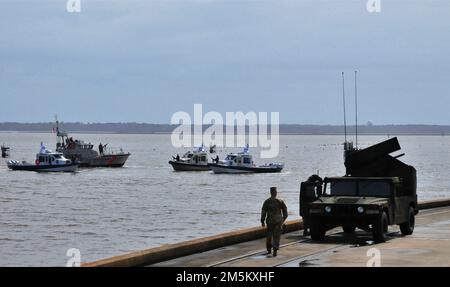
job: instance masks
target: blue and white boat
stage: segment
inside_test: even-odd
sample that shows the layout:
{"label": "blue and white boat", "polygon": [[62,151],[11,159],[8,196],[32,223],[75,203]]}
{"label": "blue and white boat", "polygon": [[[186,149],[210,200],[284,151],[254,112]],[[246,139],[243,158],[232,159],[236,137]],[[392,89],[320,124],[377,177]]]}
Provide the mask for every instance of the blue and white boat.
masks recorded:
{"label": "blue and white boat", "polygon": [[178,157],[173,157],[173,160],[169,161],[175,171],[209,171],[210,169],[208,165],[208,155],[203,146],[193,151],[189,151],[185,153],[182,157],[176,156]]}
{"label": "blue and white boat", "polygon": [[237,153],[232,153],[228,154],[226,158],[222,160],[217,163],[209,163],[208,165],[211,170],[215,173],[242,174],[240,173],[274,173],[281,172],[285,165],[281,163],[269,163],[262,165],[258,166],[254,164],[252,156],[249,152],[248,144],[243,152]]}
{"label": "blue and white boat", "polygon": [[24,171],[47,172],[73,172],[77,170],[79,162],[74,162],[64,157],[63,153],[53,152],[45,148],[45,147],[41,142],[41,148],[40,153],[36,154],[36,158],[34,163],[29,163],[25,161],[18,161],[12,160],[8,161],[7,165],[9,169],[19,171]]}

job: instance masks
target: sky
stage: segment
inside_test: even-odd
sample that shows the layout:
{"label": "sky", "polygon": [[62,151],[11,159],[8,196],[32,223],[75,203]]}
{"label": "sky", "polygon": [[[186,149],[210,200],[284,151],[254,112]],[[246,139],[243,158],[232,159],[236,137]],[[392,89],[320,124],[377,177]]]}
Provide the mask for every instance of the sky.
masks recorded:
{"label": "sky", "polygon": [[194,104],[203,104],[203,111],[232,112],[279,112],[281,123],[312,124],[341,124],[343,120],[341,72],[345,72],[348,117],[350,123],[354,115],[354,70],[358,71],[359,120],[362,124],[371,121],[375,124],[450,124],[450,0],[380,0],[380,13],[369,13],[366,7],[367,0],[290,0],[245,1],[241,0],[81,0],[81,13],[68,13],[65,0],[0,0],[0,122],[50,122],[57,113],[61,121],[72,122],[126,122],[169,123],[174,112],[183,111],[193,114]]}

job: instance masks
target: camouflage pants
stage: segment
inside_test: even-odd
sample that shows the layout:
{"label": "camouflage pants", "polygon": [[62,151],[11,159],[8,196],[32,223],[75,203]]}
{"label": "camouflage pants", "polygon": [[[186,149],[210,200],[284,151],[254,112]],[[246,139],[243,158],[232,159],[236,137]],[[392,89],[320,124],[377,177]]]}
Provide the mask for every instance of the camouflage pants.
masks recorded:
{"label": "camouflage pants", "polygon": [[282,233],[282,223],[278,223],[280,224],[267,224],[266,244],[266,247],[269,252],[272,248],[277,250],[279,249],[280,241],[280,237]]}

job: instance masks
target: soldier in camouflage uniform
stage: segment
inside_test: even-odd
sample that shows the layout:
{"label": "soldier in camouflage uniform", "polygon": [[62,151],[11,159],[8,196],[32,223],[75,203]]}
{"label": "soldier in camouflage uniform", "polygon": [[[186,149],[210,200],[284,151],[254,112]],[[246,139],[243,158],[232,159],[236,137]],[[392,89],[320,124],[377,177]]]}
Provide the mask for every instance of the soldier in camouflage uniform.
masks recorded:
{"label": "soldier in camouflage uniform", "polygon": [[319,198],[322,194],[322,189],[323,181],[321,177],[317,175],[313,175],[305,182],[301,182],[300,195],[300,215],[303,220],[303,236],[308,236],[310,232],[310,204]]}
{"label": "soldier in camouflage uniform", "polygon": [[267,228],[266,247],[269,255],[271,253],[273,247],[273,256],[277,256],[277,250],[279,249],[280,241],[280,237],[282,232],[282,228],[284,221],[288,218],[287,208],[283,200],[277,198],[277,190],[275,186],[270,188],[271,197],[265,201],[262,207],[261,216],[261,223],[264,228],[267,223]]}

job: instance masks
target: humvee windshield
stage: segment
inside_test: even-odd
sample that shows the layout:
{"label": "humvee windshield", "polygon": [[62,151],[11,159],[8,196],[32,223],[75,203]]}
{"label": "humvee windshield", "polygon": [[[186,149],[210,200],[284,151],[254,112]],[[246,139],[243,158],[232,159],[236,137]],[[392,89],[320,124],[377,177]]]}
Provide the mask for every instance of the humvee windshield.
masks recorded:
{"label": "humvee windshield", "polygon": [[366,196],[383,197],[387,197],[391,196],[391,186],[389,182],[381,181],[363,181],[365,180],[357,181],[349,181],[332,181],[326,184],[326,194],[332,196]]}

